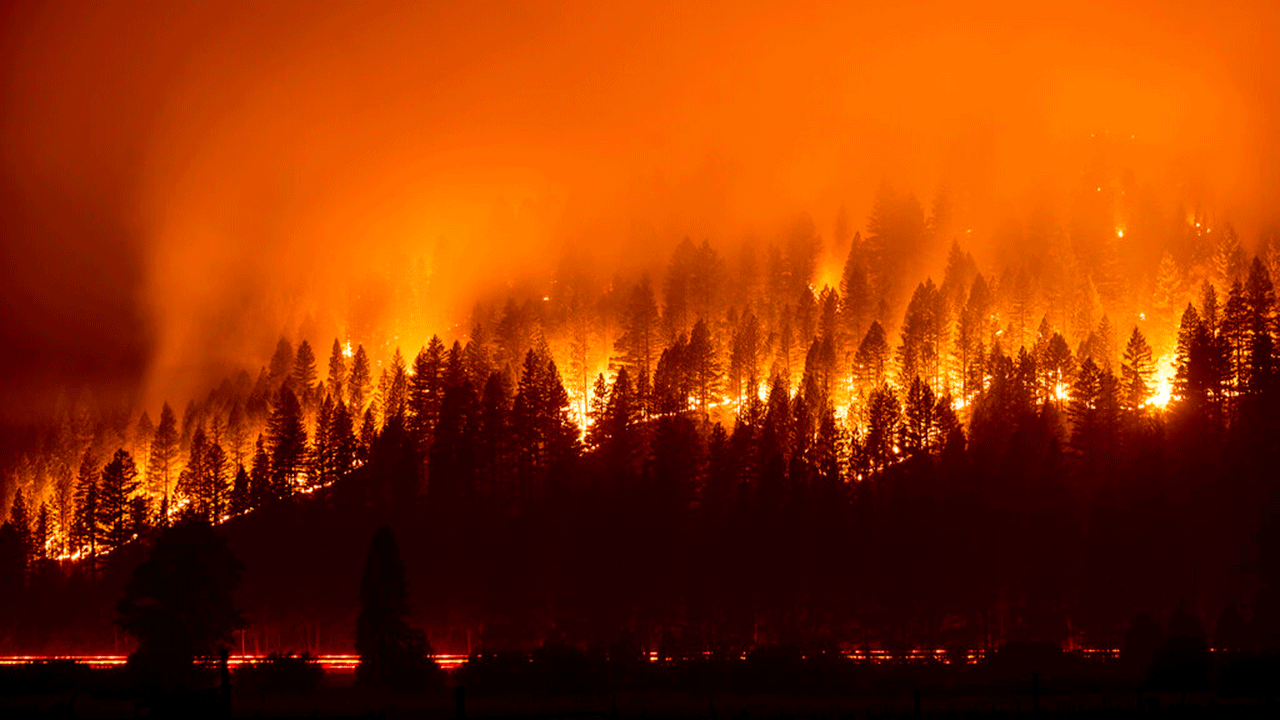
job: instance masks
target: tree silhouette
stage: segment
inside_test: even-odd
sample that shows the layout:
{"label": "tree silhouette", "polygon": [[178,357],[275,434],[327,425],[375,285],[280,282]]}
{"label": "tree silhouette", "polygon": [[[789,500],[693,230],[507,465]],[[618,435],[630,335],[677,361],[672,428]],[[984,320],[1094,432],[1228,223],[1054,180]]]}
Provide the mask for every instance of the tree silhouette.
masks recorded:
{"label": "tree silhouette", "polygon": [[23,489],[19,487],[15,493],[8,517],[7,524],[13,532],[17,540],[17,548],[22,560],[23,572],[29,571],[34,553],[34,543],[32,523],[29,509]]}
{"label": "tree silhouette", "polygon": [[133,526],[130,520],[131,500],[138,487],[136,467],[131,456],[124,449],[118,449],[102,472],[102,479],[99,493],[97,522],[102,529],[102,543],[108,550],[121,547],[132,539]]}
{"label": "tree silhouette", "polygon": [[244,626],[244,619],[235,605],[233,595],[240,582],[242,566],[221,536],[206,522],[198,518],[187,518],[160,533],[147,559],[135,569],[117,606],[118,626],[137,640],[137,648],[130,656],[130,665],[159,680],[181,680],[192,659],[214,657],[220,647],[228,646],[234,631]]}
{"label": "tree silhouette", "polygon": [[307,435],[297,398],[291,389],[286,386],[281,388],[267,425],[267,438],[271,462],[271,497],[284,498],[290,496],[303,477],[307,462]]}
{"label": "tree silhouette", "polygon": [[623,331],[615,343],[620,356],[620,362],[628,366],[634,377],[643,378],[646,384],[653,375],[654,365],[661,351],[658,336],[658,323],[659,317],[657,307],[649,280],[646,276],[639,284],[635,286],[627,303],[623,319]]}
{"label": "tree silhouette", "polygon": [[178,449],[179,436],[175,416],[169,405],[165,402],[151,443],[147,476],[154,492],[157,482],[162,493],[161,512],[161,524],[167,524],[170,507],[170,486]]}
{"label": "tree silhouette", "polygon": [[82,457],[75,490],[75,510],[70,531],[70,538],[73,551],[84,551],[90,560],[96,557],[102,536],[99,529],[100,497],[99,475],[96,464],[90,449],[86,449]]}
{"label": "tree silhouette", "polygon": [[346,389],[347,377],[347,371],[346,360],[341,343],[335,337],[331,350],[330,358],[328,362],[328,372],[326,382],[326,388],[331,399],[335,401],[347,399]]}
{"label": "tree silhouette", "polygon": [[361,658],[357,670],[357,682],[366,687],[385,690],[402,689],[418,689],[434,679],[435,664],[430,658],[431,650],[422,631],[408,624],[408,589],[398,544],[390,528],[383,526],[374,533],[366,558],[360,589],[360,608],[356,628],[355,647]]}
{"label": "tree silhouette", "polygon": [[1121,367],[1122,375],[1123,391],[1127,408],[1135,410],[1141,407],[1151,395],[1150,381],[1155,370],[1151,349],[1141,331],[1135,326],[1125,348]]}
{"label": "tree silhouette", "polygon": [[369,385],[372,379],[369,359],[362,345],[358,345],[354,354],[347,380],[348,403],[354,415],[363,416],[368,398]]}

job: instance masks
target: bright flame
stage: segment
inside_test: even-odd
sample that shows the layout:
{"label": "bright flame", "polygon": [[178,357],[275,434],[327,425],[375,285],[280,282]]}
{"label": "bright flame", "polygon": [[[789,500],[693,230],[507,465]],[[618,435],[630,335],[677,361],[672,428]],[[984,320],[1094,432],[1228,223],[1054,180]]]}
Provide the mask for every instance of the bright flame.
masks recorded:
{"label": "bright flame", "polygon": [[1173,381],[1175,373],[1175,358],[1171,355],[1165,355],[1158,361],[1155,375],[1153,379],[1155,387],[1152,397],[1147,400],[1146,405],[1163,410],[1168,406],[1172,397]]}

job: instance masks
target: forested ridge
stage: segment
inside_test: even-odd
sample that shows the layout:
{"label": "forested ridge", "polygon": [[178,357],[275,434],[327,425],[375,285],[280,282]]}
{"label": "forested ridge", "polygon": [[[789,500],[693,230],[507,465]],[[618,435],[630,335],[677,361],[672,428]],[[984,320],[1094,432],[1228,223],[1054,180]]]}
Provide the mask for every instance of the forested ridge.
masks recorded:
{"label": "forested ridge", "polygon": [[[565,265],[545,291],[477,304],[468,333],[409,349],[351,334],[330,341],[288,333],[256,376],[243,371],[177,412],[100,407],[88,395],[59,405],[52,420],[12,430],[6,442],[5,501],[10,510],[0,533],[0,598],[5,646],[40,644],[36,626],[57,624],[50,598],[100,583],[118,557],[182,516],[202,516],[281,562],[267,545],[307,546],[311,531],[342,537],[344,517],[362,529],[384,519],[402,529],[406,560],[419,578],[415,606],[437,647],[508,652],[560,641],[608,654],[725,655],[776,644],[816,652],[844,649],[989,648],[1011,641],[1048,641],[1067,647],[1117,648],[1132,628],[1186,604],[1217,647],[1255,647],[1278,637],[1280,539],[1274,490],[1280,438],[1280,321],[1272,280],[1280,271],[1280,240],[1265,238],[1251,258],[1230,226],[1215,227],[1203,216],[1125,231],[1088,215],[1001,231],[993,267],[980,269],[941,197],[927,214],[914,197],[883,190],[862,236],[842,215],[831,241],[847,250],[838,281],[818,286],[823,239],[808,220],[762,249],[750,243],[725,256],[709,241],[679,243],[665,268],[600,280]],[[325,558],[303,551],[292,562],[314,571],[308,592],[322,593]],[[938,282],[918,274],[938,254],[948,257]],[[1127,249],[1142,228],[1163,253]]]}

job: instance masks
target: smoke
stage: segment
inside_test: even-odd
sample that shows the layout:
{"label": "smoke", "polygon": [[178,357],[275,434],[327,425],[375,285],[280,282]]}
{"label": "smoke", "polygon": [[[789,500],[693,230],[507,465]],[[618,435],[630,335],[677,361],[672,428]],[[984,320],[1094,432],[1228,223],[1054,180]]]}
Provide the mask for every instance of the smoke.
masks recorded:
{"label": "smoke", "polygon": [[409,345],[427,328],[461,335],[475,299],[513,287],[544,283],[566,256],[603,274],[658,267],[681,237],[708,238],[725,253],[748,236],[769,242],[805,212],[828,241],[841,207],[860,230],[877,187],[886,182],[928,200],[948,187],[976,250],[1010,217],[1023,217],[1035,204],[1066,204],[1084,172],[1102,162],[1129,171],[1167,210],[1204,205],[1233,220],[1249,243],[1269,221],[1280,180],[1276,127],[1280,77],[1269,57],[1278,30],[1275,4],[1256,1],[1223,9],[1206,5],[1074,3],[1068,8],[1029,8],[1018,2],[952,6],[673,4],[632,7],[595,3],[320,4],[15,4],[1,11],[2,177],[4,395],[25,409],[61,387],[90,386],[147,403],[198,391],[231,368],[263,362],[279,332],[311,328],[324,337],[350,331],[352,301],[409,282],[420,289]]}

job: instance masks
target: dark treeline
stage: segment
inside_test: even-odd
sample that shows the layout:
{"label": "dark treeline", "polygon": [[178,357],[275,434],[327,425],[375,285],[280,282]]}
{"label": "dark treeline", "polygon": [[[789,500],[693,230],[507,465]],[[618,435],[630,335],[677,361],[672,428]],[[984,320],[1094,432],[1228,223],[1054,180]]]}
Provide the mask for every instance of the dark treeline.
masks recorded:
{"label": "dark treeline", "polygon": [[[309,503],[334,516],[386,519],[402,529],[407,558],[423,567],[414,606],[433,633],[432,645],[502,652],[564,642],[610,656],[735,656],[766,644],[805,649],[989,648],[1015,640],[1116,648],[1134,628],[1157,627],[1183,602],[1204,640],[1228,649],[1273,643],[1280,628],[1280,533],[1273,490],[1280,434],[1280,327],[1271,279],[1279,254],[1272,245],[1250,264],[1229,227],[1212,235],[1199,218],[1174,234],[1153,274],[1125,274],[1143,261],[1116,242],[1124,233],[1077,219],[1056,234],[1032,223],[1017,236],[1048,238],[989,276],[957,242],[942,200],[927,215],[913,198],[884,191],[863,237],[838,222],[835,241],[849,248],[838,287],[812,287],[822,243],[811,223],[802,223],[760,258],[748,249],[730,263],[707,243],[679,245],[657,290],[646,276],[600,285],[561,271],[550,294],[477,309],[469,337],[449,344],[435,336],[409,358],[396,349],[377,360],[361,345],[334,339],[325,368],[308,342],[281,341],[256,380],[244,372],[177,416],[166,404],[157,421],[77,403],[13,441],[11,513],[0,532],[0,591],[9,642],[18,646],[31,616],[53,625],[71,587],[93,585],[121,549],[188,515],[253,530],[267,544],[262,523]],[[950,245],[941,284],[903,282]],[[281,538],[314,531],[306,523],[275,527]]]}

